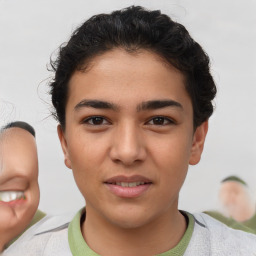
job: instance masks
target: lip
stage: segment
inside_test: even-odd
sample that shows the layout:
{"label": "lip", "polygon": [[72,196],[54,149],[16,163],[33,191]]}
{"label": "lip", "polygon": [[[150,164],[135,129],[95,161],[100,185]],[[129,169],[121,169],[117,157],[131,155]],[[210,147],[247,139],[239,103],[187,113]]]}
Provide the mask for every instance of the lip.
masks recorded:
{"label": "lip", "polygon": [[[8,199],[6,196],[4,200],[3,197],[0,201],[0,205],[4,206],[13,207],[24,205],[27,201],[27,197],[25,191],[14,189],[10,190],[2,190],[0,191],[1,193],[3,192],[16,193],[16,197],[18,192],[19,193],[18,198],[10,198],[10,194]],[[2,196],[4,195],[0,195],[0,197]]]}
{"label": "lip", "polygon": [[[139,175],[135,175],[133,176],[115,176],[111,178],[106,180],[104,183],[109,190],[110,192],[119,197],[124,198],[136,198],[142,196],[153,184],[151,180],[143,176]],[[131,183],[134,182],[143,182],[146,184],[136,186],[134,187],[123,187],[119,185],[115,184],[122,182]]]}
{"label": "lip", "polygon": [[149,179],[145,177],[140,175],[136,175],[130,176],[118,175],[120,176],[115,176],[110,178],[103,182],[105,183],[109,183],[124,182],[136,182],[138,181],[147,183],[151,183],[153,182]]}
{"label": "lip", "polygon": [[0,201],[0,205],[5,205],[11,207],[15,207],[23,204],[26,203],[26,199],[16,199],[18,200],[14,200],[9,202]]}

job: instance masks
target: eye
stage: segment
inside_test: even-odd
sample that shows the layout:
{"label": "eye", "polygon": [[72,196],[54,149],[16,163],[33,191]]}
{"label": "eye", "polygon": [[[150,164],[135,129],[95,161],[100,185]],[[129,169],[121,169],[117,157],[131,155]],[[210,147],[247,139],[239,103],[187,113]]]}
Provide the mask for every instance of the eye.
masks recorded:
{"label": "eye", "polygon": [[152,125],[162,126],[167,125],[175,124],[175,122],[171,119],[166,117],[158,116],[156,117],[154,117],[147,122],[147,124]]}
{"label": "eye", "polygon": [[82,121],[82,123],[92,125],[96,125],[94,126],[101,125],[105,125],[110,124],[104,117],[98,116],[94,116],[92,117],[86,118],[86,119]]}

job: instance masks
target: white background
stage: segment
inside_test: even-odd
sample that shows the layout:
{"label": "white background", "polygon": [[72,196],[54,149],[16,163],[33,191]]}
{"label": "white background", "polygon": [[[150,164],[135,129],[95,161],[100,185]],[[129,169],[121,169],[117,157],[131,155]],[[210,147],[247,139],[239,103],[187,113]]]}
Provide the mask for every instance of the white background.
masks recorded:
{"label": "white background", "polygon": [[40,209],[53,214],[76,210],[83,206],[84,202],[73,180],[72,172],[65,167],[61,150],[56,133],[56,123],[50,115],[50,99],[47,93],[47,84],[52,73],[46,70],[51,56],[61,43],[67,41],[72,31],[82,22],[94,14],[107,12],[134,4],[144,6],[153,9],[159,9],[187,27],[193,38],[200,43],[211,58],[213,75],[218,87],[218,95],[215,102],[216,110],[210,121],[210,127],[204,153],[200,164],[189,169],[189,173],[180,197],[180,208],[190,211],[198,211],[216,208],[218,186],[221,179],[231,174],[236,174],[247,180],[256,198],[256,156],[256,85],[256,53],[255,49],[256,41],[256,0],[217,0],[213,1],[197,0],[156,0],[152,1],[110,0],[39,0],[0,0],[0,126],[12,120],[23,120],[32,124],[36,128],[40,167],[40,178],[41,196]]}

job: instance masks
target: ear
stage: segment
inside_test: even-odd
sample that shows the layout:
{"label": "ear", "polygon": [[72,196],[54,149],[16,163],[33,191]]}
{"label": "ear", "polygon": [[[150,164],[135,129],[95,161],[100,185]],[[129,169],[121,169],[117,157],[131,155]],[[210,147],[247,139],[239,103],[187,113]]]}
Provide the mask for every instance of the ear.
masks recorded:
{"label": "ear", "polygon": [[69,156],[68,148],[66,138],[65,140],[65,135],[63,130],[61,126],[62,125],[58,125],[57,129],[58,135],[61,145],[64,155],[64,162],[67,167],[71,169],[72,168],[71,166],[71,162]]}
{"label": "ear", "polygon": [[189,164],[192,165],[196,165],[200,161],[203,150],[205,140],[208,129],[208,121],[206,121],[201,124],[201,125],[197,127],[195,132],[194,133],[193,137],[193,141],[191,150]]}

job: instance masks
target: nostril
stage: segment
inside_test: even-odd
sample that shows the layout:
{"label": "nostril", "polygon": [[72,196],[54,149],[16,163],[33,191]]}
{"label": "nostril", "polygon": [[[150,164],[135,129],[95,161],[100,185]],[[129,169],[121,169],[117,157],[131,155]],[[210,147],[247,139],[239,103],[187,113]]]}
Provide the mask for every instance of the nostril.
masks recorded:
{"label": "nostril", "polygon": [[121,164],[128,165],[132,165],[136,163],[139,163],[144,161],[146,157],[146,153],[144,148],[139,148],[139,147],[137,148],[129,149],[125,148],[117,149],[113,148],[110,153],[110,157],[112,160],[114,162],[118,164],[123,163]]}

